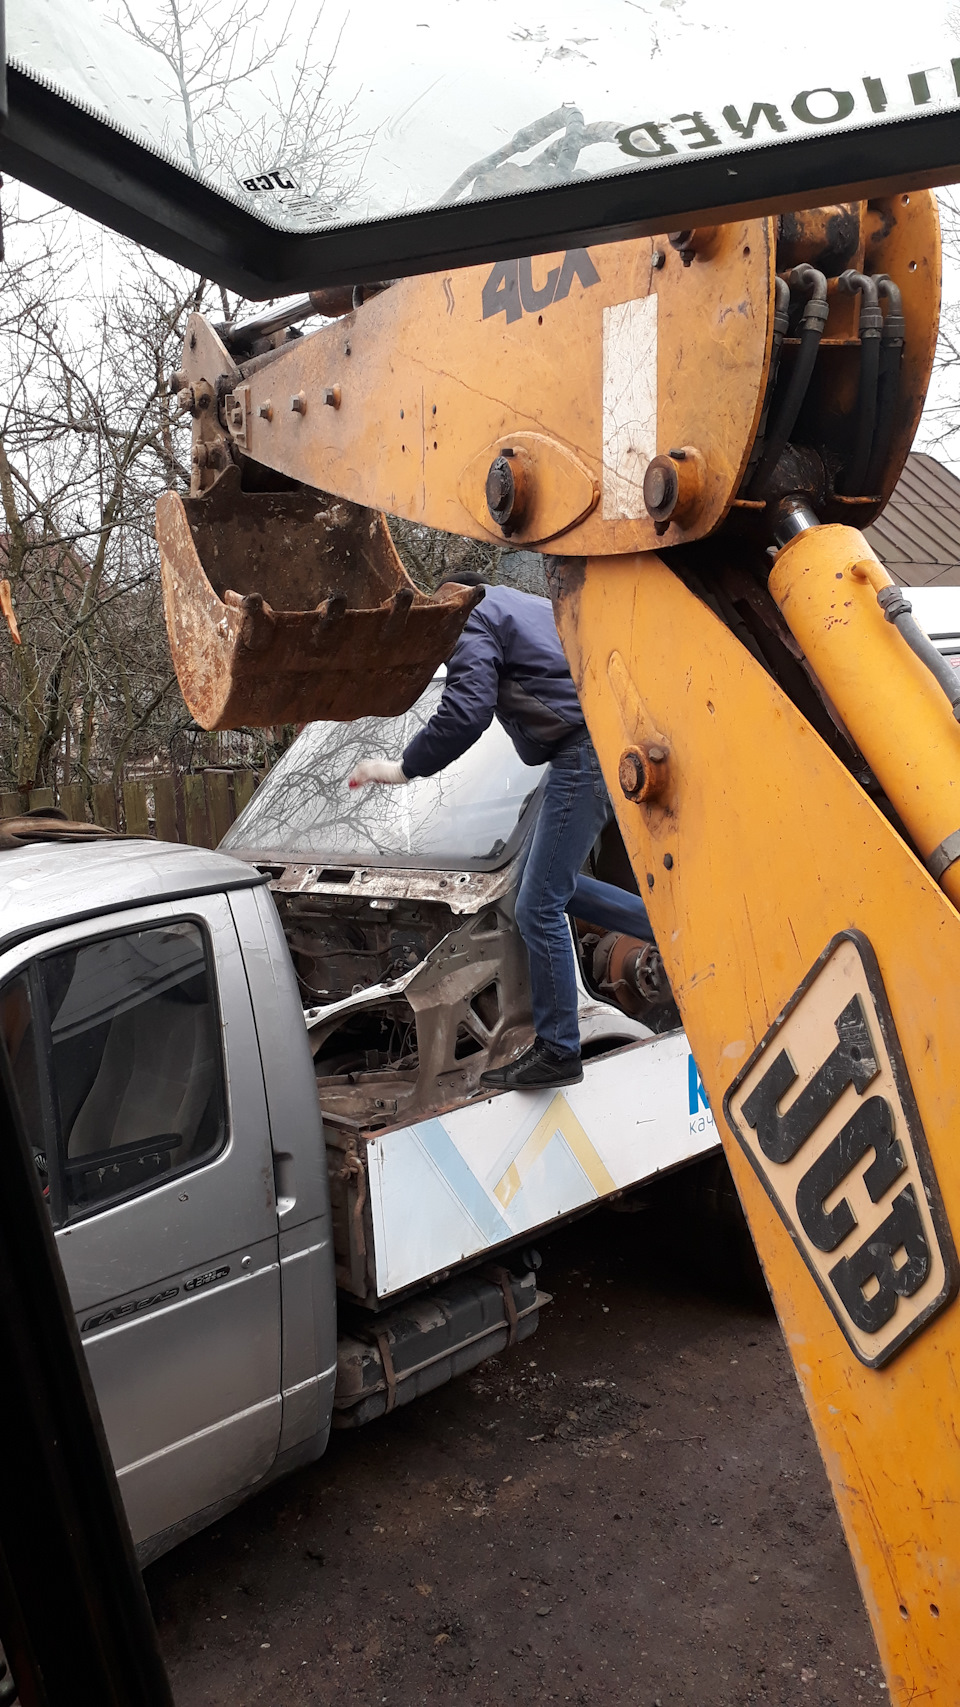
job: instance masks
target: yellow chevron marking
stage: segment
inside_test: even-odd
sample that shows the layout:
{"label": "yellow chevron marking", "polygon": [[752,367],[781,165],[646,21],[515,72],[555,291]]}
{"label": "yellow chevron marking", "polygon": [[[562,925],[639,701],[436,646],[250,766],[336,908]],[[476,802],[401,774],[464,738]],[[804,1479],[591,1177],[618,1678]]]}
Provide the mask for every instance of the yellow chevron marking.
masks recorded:
{"label": "yellow chevron marking", "polygon": [[599,1197],[616,1189],[616,1184],[583,1127],[559,1091],[494,1189],[494,1195],[505,1209],[520,1190],[526,1176],[558,1132],[563,1138]]}

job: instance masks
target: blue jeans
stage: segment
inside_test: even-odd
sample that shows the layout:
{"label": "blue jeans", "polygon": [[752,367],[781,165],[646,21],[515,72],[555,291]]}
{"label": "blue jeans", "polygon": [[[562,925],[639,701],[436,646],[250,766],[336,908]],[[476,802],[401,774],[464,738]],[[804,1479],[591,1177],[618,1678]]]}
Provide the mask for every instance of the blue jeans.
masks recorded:
{"label": "blue jeans", "polygon": [[565,908],[572,895],[580,869],[594,842],[611,815],[611,805],[595,750],[588,734],[579,741],[564,748],[551,760],[545,789],[516,903],[516,920],[528,952],[533,1016],[537,1036],[559,1052],[579,1052],[580,1044],[573,951]]}

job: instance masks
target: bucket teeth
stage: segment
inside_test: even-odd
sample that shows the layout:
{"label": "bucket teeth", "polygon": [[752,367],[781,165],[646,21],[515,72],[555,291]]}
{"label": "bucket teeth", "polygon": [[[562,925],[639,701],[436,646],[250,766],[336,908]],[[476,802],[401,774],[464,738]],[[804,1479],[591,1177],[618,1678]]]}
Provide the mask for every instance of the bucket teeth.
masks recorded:
{"label": "bucket teeth", "polygon": [[345,594],[338,593],[322,601],[316,608],[317,614],[320,618],[323,626],[341,619],[347,611],[347,600]]}
{"label": "bucket teeth", "polygon": [[383,514],[303,487],[277,492],[243,491],[240,468],[230,467],[203,496],[185,499],[171,491],[157,503],[157,528],[168,636],[182,694],[195,720],[205,729],[250,728],[327,719],[349,721],[362,716],[396,716],[409,709],[452,649],[469,614],[482,595],[480,589],[449,584],[431,597],[416,589],[399,559]]}
{"label": "bucket teeth", "polygon": [[414,604],[414,590],[412,586],[403,586],[397,590],[390,602],[390,618],[404,620]]}

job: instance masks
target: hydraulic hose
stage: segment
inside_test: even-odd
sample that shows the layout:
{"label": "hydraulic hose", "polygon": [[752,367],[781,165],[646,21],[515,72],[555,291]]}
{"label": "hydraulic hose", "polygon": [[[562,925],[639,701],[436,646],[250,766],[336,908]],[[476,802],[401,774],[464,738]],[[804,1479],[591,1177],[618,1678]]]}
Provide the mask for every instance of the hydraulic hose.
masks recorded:
{"label": "hydraulic hose", "polygon": [[366,300],[388,288],[392,280],[374,283],[325,287],[311,292],[306,296],[245,322],[215,325],[214,329],[227,349],[234,353],[247,351],[254,341],[266,338],[312,317],[339,318],[353,311]]}
{"label": "hydraulic hose", "polygon": [[895,422],[905,331],[901,294],[898,287],[888,275],[882,274],[874,277],[879,297],[887,297],[888,307],[881,332],[876,423],[873,444],[865,477],[865,492],[870,495],[879,492],[886,467]]}
{"label": "hydraulic hose", "polygon": [[960,675],[940,652],[912,616],[912,607],[899,586],[883,586],[876,595],[887,621],[894,625],[906,642],[935,678],[950,702],[955,719],[960,720]]}
{"label": "hydraulic hose", "polygon": [[869,493],[866,477],[875,435],[881,338],[883,318],[879,303],[877,280],[849,268],[838,277],[837,289],[852,295],[859,292],[861,297],[858,331],[860,342],[860,369],[853,451],[842,477],[842,492],[849,496],[861,496]]}
{"label": "hydraulic hose", "polygon": [[827,285],[824,275],[804,262],[785,276],[790,289],[806,292],[808,299],[804,307],[799,326],[800,343],[786,390],[772,422],[761,459],[750,487],[750,497],[762,498],[767,496],[769,483],[792,432],[808,389],[828,314]]}
{"label": "hydraulic hose", "polygon": [[782,344],[788,328],[790,304],[790,288],[785,278],[777,274],[775,281],[775,298],[770,366],[757,434],[750,456],[741,488],[743,496],[749,487],[758,461],[763,453],[767,426],[778,374]]}

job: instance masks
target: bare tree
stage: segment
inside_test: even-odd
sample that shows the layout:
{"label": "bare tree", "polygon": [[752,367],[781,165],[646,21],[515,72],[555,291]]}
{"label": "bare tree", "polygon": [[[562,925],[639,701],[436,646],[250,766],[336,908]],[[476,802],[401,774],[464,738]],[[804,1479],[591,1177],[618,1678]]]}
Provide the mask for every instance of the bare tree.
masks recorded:
{"label": "bare tree", "polygon": [[[64,281],[76,276],[78,259],[69,246],[76,223],[54,213],[25,232],[8,210],[8,249],[26,254],[7,275],[0,326],[0,503],[3,515],[2,555],[23,642],[0,647],[0,746],[6,780],[21,789],[116,773],[149,725],[154,742],[162,707],[171,730],[184,721],[164,640],[153,537],[152,504],[159,486],[187,482],[185,431],[172,419],[165,380],[179,348],[185,314],[196,303],[197,282],[176,271],[162,272],[144,257],[96,302],[63,295]],[[88,262],[98,235],[88,226],[84,233]]]}
{"label": "bare tree", "polygon": [[[218,0],[158,0],[151,15],[123,0],[119,22],[141,43],[160,57],[179,96],[183,144],[197,174],[213,176],[257,207],[268,197],[278,212],[281,201],[285,223],[309,227],[330,220],[358,191],[369,137],[355,132],[352,116],[353,102],[336,103],[330,91],[342,29],[328,48],[322,48],[323,5],[294,56],[289,51],[292,11],[280,14],[271,1],[216,4]],[[275,174],[282,181],[271,189],[250,189],[249,183]]]}
{"label": "bare tree", "polygon": [[[165,377],[178,366],[184,323],[190,310],[212,310],[216,293],[227,319],[237,316],[224,292],[54,207],[23,217],[15,204],[6,208],[9,245],[0,328],[0,574],[9,582],[22,644],[0,631],[0,784],[18,789],[117,779],[127,764],[174,755],[184,769],[210,751],[175,689],[163,622],[153,523],[155,498],[164,487],[186,488],[189,482],[187,425],[172,415]],[[320,15],[295,56],[289,46],[290,11],[273,23],[270,0],[155,0],[153,12],[120,0],[124,26],[165,63],[167,86],[176,91],[187,153],[196,172],[218,176],[273,171],[297,181],[297,198],[284,212],[305,225],[332,217],[358,190],[365,140],[351,129],[351,104],[336,106],[330,93],[338,42],[320,52]],[[468,568],[542,592],[535,569],[506,551],[399,521],[393,524],[399,548],[417,584],[431,591],[445,571]],[[293,730],[248,732],[262,763],[288,746]]]}

